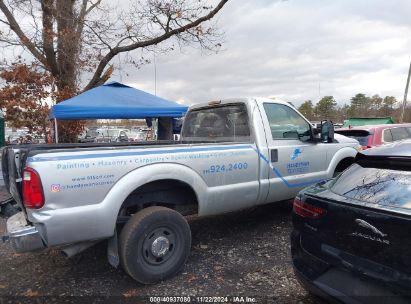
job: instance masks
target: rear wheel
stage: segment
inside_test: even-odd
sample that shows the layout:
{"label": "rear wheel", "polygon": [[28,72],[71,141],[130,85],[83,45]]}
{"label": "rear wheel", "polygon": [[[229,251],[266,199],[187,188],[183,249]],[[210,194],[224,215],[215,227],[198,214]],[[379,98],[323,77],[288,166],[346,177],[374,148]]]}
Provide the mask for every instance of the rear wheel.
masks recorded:
{"label": "rear wheel", "polygon": [[191,245],[191,235],[190,228],[185,218],[177,212],[171,209],[163,207],[149,207],[139,212],[131,217],[122,230],[120,237],[120,257],[122,265],[125,271],[138,282],[145,284],[154,283],[164,279],[173,275],[181,269],[185,262],[189,254]]}

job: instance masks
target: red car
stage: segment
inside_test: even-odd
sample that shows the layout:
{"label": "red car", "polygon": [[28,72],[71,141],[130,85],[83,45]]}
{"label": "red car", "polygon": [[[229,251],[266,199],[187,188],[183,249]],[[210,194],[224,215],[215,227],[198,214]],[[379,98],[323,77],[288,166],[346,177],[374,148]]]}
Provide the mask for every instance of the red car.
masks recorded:
{"label": "red car", "polygon": [[405,139],[411,138],[411,123],[406,124],[393,124],[375,125],[371,125],[357,126],[349,128],[344,128],[336,129],[334,132],[358,140],[363,149],[366,149],[388,143]]}

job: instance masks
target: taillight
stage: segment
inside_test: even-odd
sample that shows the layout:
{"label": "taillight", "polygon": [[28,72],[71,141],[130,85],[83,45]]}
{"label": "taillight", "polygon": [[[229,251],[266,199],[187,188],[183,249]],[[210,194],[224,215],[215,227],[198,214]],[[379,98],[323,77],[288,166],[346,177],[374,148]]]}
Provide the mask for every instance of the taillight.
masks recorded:
{"label": "taillight", "polygon": [[326,210],[322,208],[309,204],[303,201],[298,197],[297,196],[294,200],[293,205],[293,209],[296,214],[302,217],[307,218],[317,219],[320,218],[326,214]]}
{"label": "taillight", "polygon": [[368,145],[366,146],[361,146],[361,150],[366,150],[372,148],[372,146]]}
{"label": "taillight", "polygon": [[41,208],[44,204],[44,197],[43,190],[40,178],[37,172],[33,168],[26,167],[23,172],[23,203],[26,208],[30,208],[37,209]]}

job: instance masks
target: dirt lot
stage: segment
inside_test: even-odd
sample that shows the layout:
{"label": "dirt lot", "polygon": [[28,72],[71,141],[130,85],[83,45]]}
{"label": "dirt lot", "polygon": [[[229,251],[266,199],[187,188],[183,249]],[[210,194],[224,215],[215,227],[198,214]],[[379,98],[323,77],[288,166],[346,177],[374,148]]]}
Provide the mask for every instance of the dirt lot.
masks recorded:
{"label": "dirt lot", "polygon": [[[227,215],[190,220],[193,238],[192,251],[184,268],[178,275],[159,284],[144,286],[136,283],[120,269],[113,269],[107,262],[104,242],[71,259],[66,259],[57,251],[49,250],[33,254],[13,254],[9,244],[0,244],[0,304],[4,300],[17,299],[26,301],[35,299],[50,302],[118,302],[129,301],[148,302],[148,299],[138,298],[144,296],[242,296],[256,297],[257,302],[282,303],[314,303],[313,299],[301,288],[294,276],[291,265],[289,238],[291,228],[289,203],[279,206],[272,205]],[[0,232],[4,231],[4,220],[0,221]]]}

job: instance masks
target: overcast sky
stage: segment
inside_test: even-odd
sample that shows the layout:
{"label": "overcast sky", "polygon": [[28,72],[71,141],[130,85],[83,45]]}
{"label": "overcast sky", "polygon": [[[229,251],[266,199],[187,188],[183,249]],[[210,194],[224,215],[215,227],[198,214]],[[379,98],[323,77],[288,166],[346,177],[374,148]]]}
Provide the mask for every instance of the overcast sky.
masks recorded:
{"label": "overcast sky", "polygon": [[[291,0],[287,1],[263,0],[230,0],[218,17],[220,27],[225,33],[225,42],[222,51],[216,54],[202,54],[198,49],[185,49],[183,53],[175,52],[157,57],[157,95],[189,104],[230,97],[257,96],[280,98],[298,105],[305,100],[310,99],[316,102],[320,96],[333,95],[340,104],[348,103],[351,96],[359,92],[369,94],[392,95],[402,99],[404,92],[407,73],[411,58],[411,0]],[[118,70],[114,78],[154,94],[154,66],[150,63],[139,70],[124,67],[120,77]]]}

